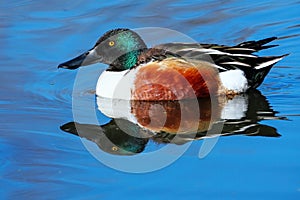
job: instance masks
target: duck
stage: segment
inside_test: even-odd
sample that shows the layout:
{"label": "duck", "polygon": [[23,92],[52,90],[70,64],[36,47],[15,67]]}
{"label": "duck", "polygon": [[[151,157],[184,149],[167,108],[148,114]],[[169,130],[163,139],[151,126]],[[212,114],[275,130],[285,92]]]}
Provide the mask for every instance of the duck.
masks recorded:
{"label": "duck", "polygon": [[100,97],[112,99],[134,100],[157,101],[167,100],[167,101],[209,97],[222,95],[230,97],[236,95],[244,93],[250,89],[254,89],[260,86],[273,66],[289,54],[277,56],[258,56],[255,53],[261,50],[279,46],[267,44],[279,38],[275,37],[271,37],[264,39],[243,42],[233,46],[213,44],[191,43],[178,43],[180,42],[159,44],[152,47],[148,47],[140,35],[136,32],[130,29],[124,28],[119,28],[108,31],[98,39],[96,43],[91,49],[72,59],[58,65],[58,68],[68,69],[72,70],[97,63],[107,64],[109,66],[100,74],[96,87],[96,95]]}

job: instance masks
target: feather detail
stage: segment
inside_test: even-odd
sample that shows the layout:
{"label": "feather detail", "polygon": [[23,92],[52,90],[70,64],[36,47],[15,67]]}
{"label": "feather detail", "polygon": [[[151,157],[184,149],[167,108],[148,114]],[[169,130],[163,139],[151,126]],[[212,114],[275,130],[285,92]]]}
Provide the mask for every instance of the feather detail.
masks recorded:
{"label": "feather detail", "polygon": [[[232,70],[238,70],[242,71],[248,82],[246,89],[258,87],[263,81],[265,77],[268,73],[274,64],[275,64],[288,54],[283,55],[279,56],[269,56],[261,57],[254,54],[254,53],[264,49],[271,48],[279,45],[265,45],[270,42],[277,39],[277,36],[268,38],[256,41],[246,41],[234,46],[230,46],[213,44],[187,43],[172,43],[162,44],[154,47],[159,49],[160,48],[173,53],[180,56],[184,58],[210,62],[215,64],[214,66],[218,69],[220,73],[226,72]],[[228,81],[230,79],[224,78]]]}

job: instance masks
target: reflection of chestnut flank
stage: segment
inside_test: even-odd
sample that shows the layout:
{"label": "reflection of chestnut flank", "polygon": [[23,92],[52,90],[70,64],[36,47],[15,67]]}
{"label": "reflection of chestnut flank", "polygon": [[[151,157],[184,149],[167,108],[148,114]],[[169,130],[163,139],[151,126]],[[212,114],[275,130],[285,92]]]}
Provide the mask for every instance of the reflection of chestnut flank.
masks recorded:
{"label": "reflection of chestnut flank", "polygon": [[[207,131],[212,123],[217,120],[220,116],[220,104],[216,103],[213,109],[210,97],[197,100],[197,99],[192,100],[174,101],[131,101],[131,105],[132,113],[135,117],[140,125],[154,132],[182,133],[200,132]],[[199,109],[199,112],[196,113],[194,112]]]}

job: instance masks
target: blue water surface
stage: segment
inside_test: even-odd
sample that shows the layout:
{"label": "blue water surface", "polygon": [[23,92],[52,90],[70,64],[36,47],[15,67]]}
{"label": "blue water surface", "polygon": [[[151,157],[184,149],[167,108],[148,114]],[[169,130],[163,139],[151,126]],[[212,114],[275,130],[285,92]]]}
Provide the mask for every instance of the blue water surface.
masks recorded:
{"label": "blue water surface", "polygon": [[[50,1],[11,0],[2,2],[0,6],[0,42],[1,46],[0,63],[1,99],[0,116],[0,171],[1,175],[0,190],[0,199],[168,199],[300,199],[300,134],[298,125],[300,124],[300,73],[299,69],[300,55],[299,41],[300,27],[300,2],[296,0],[290,1],[264,0],[260,1],[216,0],[192,1],[100,1],[88,0],[60,1],[56,0]],[[138,28],[145,27],[162,27],[179,31],[200,42],[232,45],[247,40],[254,40],[274,36],[282,37],[274,43],[280,46],[264,51],[259,55],[273,55],[290,54],[273,68],[259,90],[266,96],[273,109],[279,112],[278,116],[285,116],[289,120],[266,120],[261,123],[274,127],[282,135],[278,138],[237,136],[221,137],[211,153],[203,159],[199,159],[198,153],[203,141],[194,141],[186,153],[171,165],[155,172],[136,174],[122,172],[109,168],[94,158],[84,146],[80,138],[60,130],[60,125],[73,120],[72,107],[72,90],[77,71],[58,70],[57,65],[91,48],[99,36],[108,30],[118,27]],[[104,68],[104,64],[88,68],[96,77]],[[86,94],[93,96],[91,91],[95,89],[91,85]],[[103,122],[109,119],[102,117]],[[154,148],[155,144],[149,147]]]}

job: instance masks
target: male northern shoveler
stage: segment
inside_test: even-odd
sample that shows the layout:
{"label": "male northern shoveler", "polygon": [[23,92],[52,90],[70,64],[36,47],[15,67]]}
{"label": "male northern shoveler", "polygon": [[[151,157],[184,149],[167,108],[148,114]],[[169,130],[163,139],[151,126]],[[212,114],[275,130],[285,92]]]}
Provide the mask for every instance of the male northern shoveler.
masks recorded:
{"label": "male northern shoveler", "polygon": [[131,100],[176,100],[211,96],[212,95],[232,95],[242,93],[251,88],[257,88],[263,81],[265,77],[275,63],[287,55],[277,56],[260,57],[252,53],[264,49],[273,47],[278,45],[264,45],[278,38],[272,37],[257,41],[249,41],[241,43],[235,46],[229,46],[213,44],[185,43],[167,43],[148,48],[140,36],[134,31],[127,29],[116,29],[107,32],[98,40],[92,49],[73,59],[63,63],[58,66],[60,68],[75,69],[81,66],[93,64],[98,62],[110,65],[101,75],[98,80],[96,91],[97,96],[112,98],[117,98]]}

